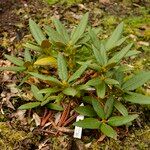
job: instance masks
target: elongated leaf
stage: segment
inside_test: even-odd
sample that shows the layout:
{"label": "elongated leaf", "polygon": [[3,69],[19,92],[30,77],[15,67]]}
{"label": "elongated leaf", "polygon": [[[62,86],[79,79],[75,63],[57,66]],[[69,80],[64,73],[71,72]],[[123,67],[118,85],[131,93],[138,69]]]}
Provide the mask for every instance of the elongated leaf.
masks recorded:
{"label": "elongated leaf", "polygon": [[104,108],[104,111],[106,115],[105,116],[106,119],[110,117],[113,111],[114,103],[114,99],[115,98],[111,97],[106,101]]}
{"label": "elongated leaf", "polygon": [[33,94],[33,95],[38,101],[42,101],[43,97],[44,96],[40,93],[39,92],[38,94],[39,90],[35,85],[31,85],[31,90]]}
{"label": "elongated leaf", "polygon": [[81,76],[86,69],[87,69],[88,65],[84,64],[86,65],[82,65],[69,79],[68,82],[71,82],[79,78],[80,76],[81,78]]}
{"label": "elongated leaf", "polygon": [[90,117],[96,116],[96,114],[94,110],[91,106],[80,106],[76,108],[75,107],[75,111],[82,115]]}
{"label": "elongated leaf", "polygon": [[20,84],[17,86],[19,87],[25,83],[25,81],[27,81],[30,76],[29,74],[27,75],[23,78],[19,80],[21,81]]}
{"label": "elongated leaf", "polygon": [[24,59],[27,63],[27,61],[31,62],[32,61],[31,56],[29,49],[26,48],[24,54]]}
{"label": "elongated leaf", "polygon": [[53,17],[53,22],[56,28],[57,32],[65,38],[66,42],[69,42],[69,36],[66,29],[63,25],[58,19],[54,18]]}
{"label": "elongated leaf", "polygon": [[114,104],[115,108],[124,116],[128,116],[128,111],[124,105],[120,102],[119,101],[115,101]]}
{"label": "elongated leaf", "polygon": [[141,52],[136,50],[132,50],[132,51],[127,52],[125,56],[126,57],[130,57],[141,53]]}
{"label": "elongated leaf", "polygon": [[63,35],[61,35],[49,26],[45,26],[45,31],[48,35],[50,40],[55,42],[59,42],[63,44],[65,44],[65,42],[66,42],[62,36]]}
{"label": "elongated leaf", "polygon": [[40,102],[31,102],[24,104],[19,107],[18,109],[26,110],[27,109],[31,109],[39,106],[40,104]]}
{"label": "elongated leaf", "polygon": [[63,99],[64,98],[64,94],[63,93],[59,93],[61,94],[58,94],[56,99],[55,102],[59,104]]}
{"label": "elongated leaf", "polygon": [[120,83],[116,80],[110,78],[106,78],[108,79],[105,79],[105,84],[106,82],[109,86],[109,84],[116,85],[114,84],[118,84]]}
{"label": "elongated leaf", "polygon": [[49,93],[50,94],[55,93],[61,90],[57,88],[46,88],[41,90],[37,93],[46,93],[44,94]]}
{"label": "elongated leaf", "polygon": [[106,89],[106,85],[104,81],[103,80],[100,84],[95,86],[96,88],[96,92],[98,97],[103,99],[105,97]]}
{"label": "elongated leaf", "polygon": [[12,66],[10,67],[0,67],[0,71],[5,71],[3,70],[10,71],[21,72],[27,69],[24,67],[20,67]]}
{"label": "elongated leaf", "polygon": [[99,101],[97,99],[93,99],[92,102],[93,107],[98,116],[102,119],[106,118],[105,117],[105,114],[104,109],[101,105]]}
{"label": "elongated leaf", "polygon": [[89,87],[90,88],[88,85],[84,84],[82,85],[78,85],[77,84],[76,89],[80,91],[82,90],[86,90],[89,91]]}
{"label": "elongated leaf", "polygon": [[150,96],[148,96],[136,93],[130,92],[129,95],[127,93],[123,98],[127,101],[128,101],[132,103],[143,104],[150,104]]}
{"label": "elongated leaf", "polygon": [[25,43],[27,44],[23,44],[23,46],[32,50],[34,50],[38,52],[42,52],[42,48],[35,44],[31,43]]}
{"label": "elongated leaf", "polygon": [[129,44],[116,54],[108,61],[108,64],[115,62],[116,63],[120,61],[127,53],[129,51],[133,44],[131,44],[133,43]]}
{"label": "elongated leaf", "polygon": [[109,118],[108,123],[109,125],[114,126],[121,126],[126,124],[132,121],[138,117],[138,115],[136,114],[134,115],[122,116],[118,116]]}
{"label": "elongated leaf", "polygon": [[46,105],[47,108],[60,111],[63,111],[63,107],[61,105],[54,103],[50,103]]}
{"label": "elongated leaf", "polygon": [[146,82],[149,80],[150,80],[150,70],[149,72],[145,72],[143,71],[139,73],[133,76],[133,77],[129,79],[122,85],[122,89],[128,91],[129,90],[133,90],[141,86]]}
{"label": "elongated leaf", "polygon": [[112,46],[113,48],[116,43],[117,43],[121,36],[123,29],[123,22],[119,24],[114,31],[107,41],[105,46],[106,50],[108,50],[112,48]]}
{"label": "elongated leaf", "polygon": [[90,104],[92,104],[92,100],[96,98],[89,96],[84,96],[82,100],[87,103]]}
{"label": "elongated leaf", "polygon": [[119,46],[129,37],[122,37],[124,38],[119,39],[114,46],[114,47]]}
{"label": "elongated leaf", "polygon": [[95,47],[97,48],[95,49],[100,49],[101,45],[100,41],[97,36],[91,28],[88,32],[92,41],[92,42],[94,46]]}
{"label": "elongated leaf", "polygon": [[92,79],[87,82],[86,85],[90,86],[94,86],[98,85],[103,81],[99,80],[101,79],[97,77],[97,78]]}
{"label": "elongated leaf", "polygon": [[74,126],[83,127],[81,128],[90,129],[99,129],[101,125],[101,122],[94,118],[86,118],[86,119],[78,121],[78,122],[73,123]]}
{"label": "elongated leaf", "polygon": [[63,93],[66,95],[73,96],[74,97],[78,92],[75,88],[69,87],[65,89],[64,88]]}
{"label": "elongated leaf", "polygon": [[92,49],[97,62],[102,66],[104,65],[103,58],[101,52],[98,50],[93,46],[92,45]]}
{"label": "elongated leaf", "polygon": [[100,131],[101,129],[102,133],[109,137],[110,137],[116,140],[117,138],[117,132],[110,126],[104,123],[103,122],[101,126],[100,127]]}
{"label": "elongated leaf", "polygon": [[106,50],[103,43],[101,43],[100,50],[103,62],[103,65],[106,65],[108,60],[106,52]]}
{"label": "elongated leaf", "polygon": [[88,22],[88,18],[89,14],[87,12],[82,18],[80,22],[74,31],[71,37],[71,41],[73,45],[74,44],[77,42],[84,32],[86,28]]}
{"label": "elongated leaf", "polygon": [[51,65],[56,67],[57,66],[57,62],[55,58],[50,56],[46,57],[45,57],[37,60],[34,64],[35,65]]}
{"label": "elongated leaf", "polygon": [[51,101],[56,99],[58,97],[56,96],[51,96],[47,97],[43,102],[42,100],[41,106],[43,106],[47,104]]}
{"label": "elongated leaf", "polygon": [[98,71],[102,70],[101,69],[101,68],[98,64],[94,63],[92,64],[90,64],[89,67],[90,68],[93,70]]}
{"label": "elongated leaf", "polygon": [[38,25],[31,19],[30,18],[29,23],[30,30],[34,38],[39,45],[41,45],[42,41],[46,39],[43,33],[42,32],[42,31]]}
{"label": "elongated leaf", "polygon": [[49,76],[36,73],[32,72],[29,72],[29,74],[33,76],[42,80],[46,80],[56,84],[61,85],[61,82],[57,79],[53,77]]}
{"label": "elongated leaf", "polygon": [[20,59],[17,58],[17,57],[5,54],[4,56],[11,62],[16,65],[19,66],[23,66],[24,62]]}
{"label": "elongated leaf", "polygon": [[65,60],[62,54],[60,53],[59,53],[57,58],[58,72],[59,78],[63,81],[67,81],[68,77],[67,65]]}

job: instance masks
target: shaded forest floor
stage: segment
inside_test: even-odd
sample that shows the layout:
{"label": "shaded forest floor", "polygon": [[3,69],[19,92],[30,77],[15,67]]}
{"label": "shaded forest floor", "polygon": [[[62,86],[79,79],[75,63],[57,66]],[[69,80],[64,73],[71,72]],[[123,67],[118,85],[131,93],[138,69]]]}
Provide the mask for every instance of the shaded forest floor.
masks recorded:
{"label": "shaded forest floor", "polygon": [[[140,1],[130,2],[125,0],[121,2],[114,0],[109,3],[104,3],[97,1],[88,1],[81,4],[75,4],[71,6],[57,4],[50,6],[45,3],[33,0],[28,1],[22,0],[0,0],[0,65],[9,64],[9,62],[4,60],[3,55],[5,53],[11,53],[16,54],[20,53],[24,50],[23,43],[33,38],[32,37],[29,32],[28,23],[29,18],[33,18],[41,26],[51,24],[51,17],[54,16],[58,18],[67,26],[71,28],[77,24],[83,13],[90,11],[90,23],[95,27],[101,26],[101,37],[107,37],[120,21],[124,21],[125,24],[124,35],[129,35],[129,41],[134,41],[134,49],[138,50],[142,53],[138,54],[138,58],[132,57],[128,60],[132,66],[138,70],[142,69],[149,70],[150,66],[150,27],[149,23],[150,21],[150,3],[147,1]],[[66,134],[62,133],[57,137],[52,134],[41,132],[40,128],[35,126],[35,124],[29,112],[25,114],[24,112],[17,111],[17,109],[20,104],[22,99],[18,98],[18,89],[15,87],[20,77],[17,76],[11,72],[4,71],[0,75],[1,81],[0,88],[1,93],[0,108],[0,149],[5,150],[13,149],[14,150],[28,150],[32,149],[45,150],[60,150],[58,149],[68,150],[72,149],[79,150],[91,149],[95,150],[104,149],[121,150],[119,149],[148,150],[150,146],[150,107],[144,106],[130,106],[132,110],[140,115],[139,119],[129,128],[129,132],[127,134],[125,128],[120,128],[118,141],[106,139],[99,139],[100,135],[84,130],[82,140],[77,140],[73,139],[71,134]],[[150,95],[150,87],[148,84],[145,89],[141,88],[140,90],[145,94]]]}

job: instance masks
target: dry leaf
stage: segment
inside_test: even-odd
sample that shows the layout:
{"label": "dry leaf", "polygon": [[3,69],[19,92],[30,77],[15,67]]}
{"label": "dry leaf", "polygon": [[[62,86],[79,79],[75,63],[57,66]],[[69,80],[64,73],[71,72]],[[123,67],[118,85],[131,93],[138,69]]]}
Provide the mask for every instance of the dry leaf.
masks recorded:
{"label": "dry leaf", "polygon": [[41,122],[41,118],[35,113],[33,115],[33,119],[35,120],[36,126],[39,126]]}

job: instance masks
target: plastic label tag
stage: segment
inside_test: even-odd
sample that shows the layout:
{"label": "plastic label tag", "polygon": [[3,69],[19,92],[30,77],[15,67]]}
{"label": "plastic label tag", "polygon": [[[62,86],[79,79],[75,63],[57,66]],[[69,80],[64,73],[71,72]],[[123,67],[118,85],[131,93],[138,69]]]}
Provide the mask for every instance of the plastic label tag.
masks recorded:
{"label": "plastic label tag", "polygon": [[[76,138],[81,139],[82,133],[82,127],[75,126],[74,133],[73,137]],[[79,115],[78,117],[77,115],[76,122],[80,120],[83,120],[84,118],[84,116],[83,115]],[[83,102],[80,106],[84,106]]]}

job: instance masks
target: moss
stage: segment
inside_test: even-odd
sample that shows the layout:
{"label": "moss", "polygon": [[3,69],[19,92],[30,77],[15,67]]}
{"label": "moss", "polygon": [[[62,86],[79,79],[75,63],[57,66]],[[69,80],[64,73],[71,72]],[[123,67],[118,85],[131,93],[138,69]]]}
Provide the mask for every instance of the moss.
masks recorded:
{"label": "moss", "polygon": [[81,0],[45,0],[47,3],[51,5],[52,4],[58,3],[58,2],[62,4],[73,5],[71,4],[81,3],[83,1]]}
{"label": "moss", "polygon": [[5,123],[1,122],[0,125],[0,149],[3,150],[13,150],[15,145],[17,145],[23,141],[28,138],[32,138],[32,134],[29,133],[29,134],[23,131],[18,131],[9,127],[10,126]]}
{"label": "moss", "polygon": [[110,139],[110,140],[108,139],[104,141],[106,142],[97,143],[97,141],[93,141],[92,145],[91,145],[90,149],[95,150],[102,150],[104,149],[115,150],[113,149],[118,150],[128,150],[132,149],[143,150],[148,150],[148,149],[150,146],[150,127],[146,126],[144,129],[136,130],[131,134],[130,134],[122,140],[116,140]]}
{"label": "moss", "polygon": [[50,140],[50,146],[49,144],[50,149],[57,150],[63,150],[61,149],[66,150],[67,150],[71,148],[72,138],[71,137],[66,135],[61,135],[63,136],[54,137],[50,137],[49,142]]}

